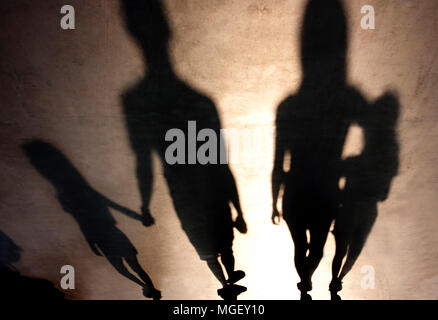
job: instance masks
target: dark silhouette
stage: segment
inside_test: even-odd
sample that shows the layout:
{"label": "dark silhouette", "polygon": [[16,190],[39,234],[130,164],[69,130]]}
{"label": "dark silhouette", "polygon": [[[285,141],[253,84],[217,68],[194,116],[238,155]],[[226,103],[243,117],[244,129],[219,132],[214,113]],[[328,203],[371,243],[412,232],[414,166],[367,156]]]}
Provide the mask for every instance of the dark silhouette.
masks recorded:
{"label": "dark silhouette", "polygon": [[[140,215],[115,203],[93,189],[64,155],[58,149],[46,142],[35,140],[30,142],[26,142],[22,147],[29,160],[42,176],[52,183],[57,192],[57,198],[65,211],[71,214],[78,224],[92,251],[99,256],[104,256],[119,273],[142,287],[144,296],[149,298],[160,299],[161,293],[154,286],[150,278],[140,265],[136,257],[137,251],[125,234],[116,227],[116,222],[109,210],[110,207],[134,219],[141,220]],[[139,279],[124,266],[123,259],[130,267],[141,278]]]}
{"label": "dark silhouette", "polygon": [[[398,146],[396,136],[395,127],[398,116],[398,102],[392,94],[386,94],[369,107],[364,129],[365,147],[359,156],[347,158],[342,165],[342,176],[346,177],[346,181],[341,200],[341,207],[338,212],[333,232],[336,242],[336,251],[332,266],[332,281],[330,285],[330,290],[332,294],[332,299],[341,299],[336,293],[342,289],[342,280],[351,269],[359,256],[375,221],[377,217],[377,202],[387,200],[392,179],[397,174],[398,166]],[[342,265],[344,257],[346,257],[344,264]]]}
{"label": "dark silhouette", "polygon": [[33,300],[61,300],[64,298],[64,294],[55,288],[53,283],[44,279],[33,278],[21,275],[19,271],[12,265],[21,259],[21,248],[13,242],[13,240],[0,230],[0,276],[1,290],[0,297],[2,301]]}
{"label": "dark silhouette", "polygon": [[[224,287],[217,292],[223,299],[234,299],[247,288],[233,284],[245,276],[244,271],[234,271],[235,260],[232,249],[233,236],[233,226],[245,234],[246,228],[235,182],[229,167],[225,164],[188,164],[187,154],[185,164],[170,164],[165,160],[166,149],[172,143],[164,140],[167,131],[180,128],[188,140],[188,121],[196,121],[197,133],[203,129],[212,129],[216,133],[218,150],[222,150],[220,144],[220,121],[215,107],[212,101],[191,88],[178,78],[172,69],[167,47],[170,37],[170,33],[160,1],[127,0],[122,2],[127,28],[142,50],[147,66],[146,76],[123,95],[123,108],[129,133],[131,145],[136,156],[137,168],[137,176],[142,202],[142,211],[146,219],[150,219],[149,205],[152,189],[151,151],[156,152],[160,158],[176,211],[183,229],[202,260],[206,260],[208,267]],[[237,219],[233,222],[230,202],[237,211]],[[221,264],[225,267],[228,276],[226,280]],[[219,154],[213,155],[219,163]]]}
{"label": "dark silhouette", "polygon": [[[323,250],[332,222],[338,218],[338,229],[347,230],[349,235],[353,229],[361,229],[361,243],[353,244],[357,239],[347,240],[345,236],[337,237],[338,246],[333,280],[330,289],[335,297],[340,281],[336,272],[340,256],[345,256],[345,250],[341,250],[341,245],[362,247],[372,224],[376,212],[370,202],[360,210],[359,201],[363,196],[358,185],[362,185],[359,176],[374,174],[377,178],[367,186],[371,190],[384,189],[388,192],[391,179],[396,173],[384,171],[390,166],[396,168],[397,157],[394,127],[396,120],[396,110],[388,110],[386,121],[381,118],[380,102],[371,107],[358,91],[346,83],[346,70],[347,34],[346,19],[341,3],[337,0],[310,0],[307,5],[301,33],[301,54],[303,77],[299,90],[296,94],[285,99],[278,107],[276,121],[276,147],[272,183],[273,207],[272,221],[278,224],[280,216],[277,205],[280,189],[284,185],[283,200],[283,216],[290,230],[295,248],[294,256],[295,266],[301,281],[298,284],[302,299],[312,299],[308,293],[312,288],[311,278],[323,255]],[[365,150],[358,161],[350,159],[343,162],[341,158],[347,131],[352,124],[360,125],[365,133]],[[388,93],[381,101],[392,100],[391,107],[397,109],[396,99]],[[291,160],[289,172],[284,170],[285,157],[289,153]],[[347,179],[346,188],[343,193],[339,187],[341,176]],[[351,225],[351,219],[355,220],[361,210],[362,221]],[[356,249],[349,262],[351,266],[360,251]],[[384,168],[379,168],[377,162],[385,163]],[[343,232],[335,232],[338,236]],[[369,140],[375,140],[374,145]]]}

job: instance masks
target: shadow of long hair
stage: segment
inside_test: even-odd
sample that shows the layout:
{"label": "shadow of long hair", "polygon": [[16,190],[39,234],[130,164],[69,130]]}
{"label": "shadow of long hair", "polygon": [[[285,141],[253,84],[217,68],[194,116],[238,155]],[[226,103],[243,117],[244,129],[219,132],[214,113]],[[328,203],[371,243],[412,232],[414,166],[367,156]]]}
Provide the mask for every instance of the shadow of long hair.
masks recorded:
{"label": "shadow of long hair", "polygon": [[[280,216],[277,204],[281,188],[284,187],[282,208],[284,219],[289,227],[294,244],[294,261],[300,280],[298,287],[302,294],[302,299],[311,299],[308,293],[312,288],[311,278],[321,260],[325,243],[332,223],[336,220],[342,221],[345,216],[352,215],[358,200],[348,192],[354,179],[351,168],[353,161],[341,159],[347,133],[350,127],[355,124],[360,126],[364,132],[366,146],[361,156],[364,161],[370,163],[372,157],[377,158],[391,167],[397,167],[397,146],[394,129],[398,107],[395,96],[389,93],[381,101],[392,101],[391,105],[395,110],[389,111],[386,123],[381,123],[381,103],[369,104],[357,90],[346,83],[347,66],[346,57],[348,44],[347,37],[347,21],[341,2],[337,0],[309,0],[306,8],[301,33],[301,61],[303,74],[301,84],[297,93],[285,99],[278,107],[276,119],[276,141],[274,167],[272,178],[273,209],[272,220],[277,223]],[[396,171],[367,165],[367,173],[379,176],[376,180],[388,186]],[[361,227],[367,235],[371,227],[370,222],[353,226],[349,223],[343,223],[346,229],[351,230]],[[337,265],[335,264],[331,289],[339,286]],[[283,170],[286,155],[291,155],[290,171]],[[339,189],[339,180],[345,176],[347,181],[345,190]],[[374,216],[373,210],[366,210],[362,216]],[[368,188],[376,190],[381,188],[374,183]],[[383,149],[387,152],[378,154],[373,148]],[[377,139],[377,135],[390,136]],[[376,123],[380,123],[380,129],[376,129]],[[338,243],[340,233],[336,231]]]}

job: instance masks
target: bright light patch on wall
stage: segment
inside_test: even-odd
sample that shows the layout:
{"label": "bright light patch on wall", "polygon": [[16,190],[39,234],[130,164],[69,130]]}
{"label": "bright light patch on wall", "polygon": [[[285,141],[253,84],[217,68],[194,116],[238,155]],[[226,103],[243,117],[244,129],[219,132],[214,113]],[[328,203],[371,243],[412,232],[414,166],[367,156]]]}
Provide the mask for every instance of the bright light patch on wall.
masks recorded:
{"label": "bright light patch on wall", "polygon": [[362,127],[356,124],[354,124],[349,127],[348,131],[344,145],[342,155],[342,159],[347,159],[345,158],[356,156],[361,154],[363,150],[364,146],[364,135]]}

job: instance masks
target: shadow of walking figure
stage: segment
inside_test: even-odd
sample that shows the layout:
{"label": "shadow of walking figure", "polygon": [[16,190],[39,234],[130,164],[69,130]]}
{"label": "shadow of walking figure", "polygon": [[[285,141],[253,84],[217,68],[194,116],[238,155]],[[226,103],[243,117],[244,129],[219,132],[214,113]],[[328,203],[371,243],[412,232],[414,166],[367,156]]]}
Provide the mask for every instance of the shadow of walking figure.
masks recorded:
{"label": "shadow of walking figure", "polygon": [[336,242],[336,251],[332,266],[332,280],[330,286],[332,299],[339,301],[340,297],[336,293],[342,289],[342,280],[352,268],[363,248],[367,238],[377,217],[377,203],[386,200],[388,196],[392,179],[396,176],[398,169],[398,146],[395,127],[397,122],[399,105],[394,95],[386,93],[368,108],[363,128],[365,145],[361,155],[345,159],[342,164],[342,175],[346,181],[342,194],[341,201],[342,205],[338,212],[333,232]]}
{"label": "shadow of walking figure", "polygon": [[[216,159],[205,164],[201,164],[194,159],[190,159],[190,152],[198,150],[200,143],[195,140],[201,136],[204,129],[214,130],[215,137],[201,138],[206,142],[212,144],[222,151],[220,143],[220,121],[214,104],[205,96],[200,94],[180,80],[173,71],[168,52],[168,42],[170,38],[170,31],[160,1],[124,0],[122,4],[128,30],[142,50],[147,66],[147,75],[132,88],[123,94],[123,108],[132,148],[136,156],[137,176],[142,202],[142,210],[145,221],[153,220],[148,209],[152,190],[152,175],[151,152],[156,152],[160,158],[173,201],[174,206],[182,227],[201,259],[206,261],[211,271],[224,287],[217,291],[223,299],[234,299],[247,288],[233,284],[245,276],[244,271],[236,271],[232,245],[234,236],[233,227],[245,234],[246,228],[235,182],[228,165],[219,163],[219,154],[209,154],[208,158]],[[166,159],[166,150],[171,144],[165,136],[170,130],[184,132],[186,140],[182,146],[189,151],[183,155],[182,163],[170,164]],[[196,133],[189,133],[188,121],[193,121],[198,129]],[[237,219],[233,222],[230,202],[237,212]],[[227,280],[221,265],[223,265],[229,278]],[[190,151],[190,145],[196,147]]]}
{"label": "shadow of walking figure", "polygon": [[[116,227],[116,222],[109,210],[110,207],[134,219],[141,220],[140,215],[110,200],[92,188],[73,165],[60,151],[50,144],[43,141],[35,140],[23,144],[22,148],[32,164],[42,176],[52,183],[57,192],[57,198],[65,211],[71,214],[78,224],[92,251],[99,256],[103,255],[120,274],[141,286],[145,297],[156,299],[161,299],[161,292],[155,288],[150,278],[140,265],[137,259],[137,250],[123,232]],[[124,266],[124,260],[139,277],[139,279]]]}
{"label": "shadow of walking figure", "polygon": [[64,294],[56,288],[53,283],[45,279],[33,278],[21,275],[20,272],[12,265],[20,260],[22,250],[10,237],[0,230],[0,276],[1,290],[0,297],[3,303],[6,301],[35,301],[60,300],[64,299]]}
{"label": "shadow of walking figure", "polygon": [[[280,216],[277,206],[280,190],[284,186],[282,207],[284,219],[289,227],[294,244],[294,262],[300,281],[297,286],[301,293],[301,299],[312,299],[308,293],[312,288],[311,277],[322,259],[324,246],[333,221],[339,217],[338,229],[348,230],[349,235],[354,228],[362,229],[364,234],[369,232],[370,222],[353,225],[349,222],[340,222],[357,216],[359,195],[355,186],[362,183],[356,175],[359,170],[366,170],[360,174],[365,175],[380,169],[374,166],[378,157],[385,157],[387,165],[396,166],[397,156],[393,130],[395,122],[394,118],[388,119],[380,130],[369,133],[373,125],[383,121],[377,111],[379,103],[374,107],[370,106],[358,91],[346,83],[346,65],[347,37],[346,18],[341,3],[337,0],[309,0],[306,9],[301,34],[301,55],[303,78],[299,90],[296,94],[285,99],[278,107],[276,119],[276,144],[272,183],[273,206],[272,221],[278,224]],[[392,153],[384,152],[379,155],[374,151],[369,150],[371,143],[365,142],[366,146],[360,162],[350,159],[344,163],[341,158],[348,128],[355,123],[364,129],[366,139],[377,139],[376,135],[384,134],[392,136],[380,140],[379,150],[390,149]],[[379,181],[387,187],[395,172],[380,173]],[[339,289],[339,282],[336,274],[329,290]],[[346,188],[343,193],[339,186],[341,176],[347,179]],[[364,216],[372,216],[374,211],[362,210],[362,221],[368,220]],[[391,94],[387,94],[381,101],[397,101]],[[346,242],[344,235],[344,240],[337,239],[337,244]],[[336,262],[342,253],[338,248]],[[288,158],[290,169],[285,169]],[[394,111],[387,116],[395,116]],[[392,108],[398,108],[395,102]],[[372,187],[380,188],[373,183]]]}

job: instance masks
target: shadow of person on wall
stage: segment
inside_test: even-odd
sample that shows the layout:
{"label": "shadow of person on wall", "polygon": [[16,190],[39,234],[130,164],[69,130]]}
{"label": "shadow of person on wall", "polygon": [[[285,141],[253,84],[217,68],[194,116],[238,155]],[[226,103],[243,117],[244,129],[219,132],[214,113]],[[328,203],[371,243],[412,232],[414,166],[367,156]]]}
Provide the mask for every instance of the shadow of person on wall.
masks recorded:
{"label": "shadow of person on wall", "polygon": [[0,229],[0,280],[1,286],[0,297],[3,303],[4,301],[43,300],[61,300],[64,298],[64,294],[56,288],[52,282],[44,279],[33,278],[21,275],[19,271],[12,265],[21,259],[21,253],[22,249],[9,237],[2,231]]}
{"label": "shadow of person on wall", "polygon": [[[156,299],[161,299],[161,292],[155,288],[150,278],[140,265],[137,259],[137,251],[125,234],[116,227],[116,222],[108,208],[112,208],[134,219],[141,220],[140,215],[110,200],[92,188],[62,152],[50,144],[39,140],[34,140],[23,144],[22,148],[32,164],[42,176],[52,183],[57,192],[57,198],[64,210],[72,215],[77,222],[92,251],[99,256],[103,255],[120,274],[141,286],[145,297]],[[123,263],[125,261],[131,269],[140,277],[138,278],[127,269]]]}
{"label": "shadow of person on wall", "polygon": [[398,102],[394,94],[386,93],[368,108],[363,130],[364,134],[365,145],[361,154],[357,156],[345,159],[342,164],[342,175],[345,179],[345,186],[342,192],[341,203],[342,205],[338,212],[333,232],[336,242],[336,251],[332,266],[332,280],[330,286],[332,299],[339,300],[338,292],[342,289],[342,280],[352,268],[363,248],[377,217],[377,203],[386,200],[388,196],[392,179],[396,176],[398,169],[398,146],[395,127],[397,122],[399,110]]}
{"label": "shadow of person on wall", "polygon": [[[152,189],[152,173],[151,152],[156,152],[161,161],[177,215],[185,232],[201,259],[205,261],[213,274],[223,286],[217,293],[224,299],[234,299],[247,288],[233,284],[245,276],[244,272],[235,270],[235,260],[232,248],[234,226],[242,233],[246,233],[246,226],[240,204],[236,185],[228,165],[220,162],[226,151],[221,143],[219,117],[215,107],[210,99],[191,88],[177,77],[172,68],[168,51],[168,44],[171,34],[160,1],[124,0],[121,5],[128,30],[141,49],[147,65],[146,76],[132,88],[123,94],[123,109],[132,148],[136,156],[137,176],[142,202],[142,211],[145,216],[149,216],[149,205]],[[238,216],[233,222],[230,204],[234,207]],[[226,279],[222,266],[226,269],[228,279]],[[211,147],[206,151],[206,145]],[[181,147],[176,150],[175,145]]]}
{"label": "shadow of person on wall", "polygon": [[[355,198],[348,198],[354,192],[342,192],[338,184],[342,176],[346,176],[348,189],[351,184],[348,180],[353,178],[352,167],[356,168],[352,161],[342,162],[342,155],[347,132],[351,125],[357,124],[366,132],[371,129],[371,123],[379,121],[379,114],[371,107],[357,90],[346,83],[346,72],[347,34],[346,19],[342,5],[339,0],[309,0],[306,9],[301,34],[301,56],[303,76],[299,90],[296,94],[285,99],[278,107],[276,119],[276,142],[272,184],[273,206],[272,221],[279,224],[280,216],[277,206],[280,190],[284,186],[282,203],[283,217],[289,227],[294,244],[294,262],[300,281],[297,285],[303,299],[312,299],[308,293],[312,288],[311,278],[323,256],[323,250],[332,222],[340,216],[352,215],[359,196],[355,192]],[[392,148],[394,143],[391,139],[383,139],[381,147]],[[345,227],[349,230],[356,228],[371,229],[364,224],[359,224],[354,227],[348,223]],[[288,171],[284,169],[286,159],[290,159],[290,167]],[[336,285],[337,274],[330,287],[331,292]],[[373,215],[372,211],[364,210],[362,215]],[[393,163],[394,159],[392,154],[386,161]],[[363,154],[361,159],[368,159],[371,155]],[[361,169],[373,170],[369,164]],[[387,123],[390,132],[394,123]],[[381,177],[388,186],[387,177]],[[372,138],[365,132],[366,139]]]}

